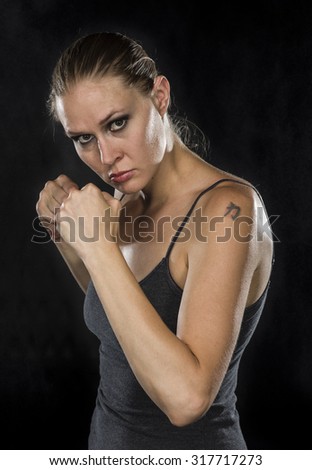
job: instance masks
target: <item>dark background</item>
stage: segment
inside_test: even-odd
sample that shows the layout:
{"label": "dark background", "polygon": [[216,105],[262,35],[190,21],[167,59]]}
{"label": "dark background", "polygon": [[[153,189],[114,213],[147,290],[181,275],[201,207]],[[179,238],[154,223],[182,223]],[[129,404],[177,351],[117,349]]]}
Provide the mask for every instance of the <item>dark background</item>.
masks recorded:
{"label": "dark background", "polygon": [[34,234],[35,205],[40,191],[46,181],[64,173],[82,185],[91,181],[103,187],[103,183],[81,163],[59,128],[52,125],[45,108],[52,69],[61,51],[80,35],[100,30],[118,30],[139,39],[156,60],[159,68],[171,81],[174,101],[181,114],[197,124],[210,141],[209,162],[249,180],[262,192],[270,216],[280,216],[274,224],[276,261],[267,303],[257,330],[243,358],[238,389],[238,402],[242,425],[249,449],[311,449],[310,437],[302,425],[311,421],[312,412],[311,218],[311,146],[312,10],[309,2],[266,1],[256,2],[206,2],[201,7],[195,3],[145,2],[146,7],[132,2],[24,0],[2,0],[0,7],[1,109],[1,199],[0,408],[2,449],[85,449],[98,380],[98,342],[85,327],[82,314],[83,296],[51,243],[37,244],[31,241]]}

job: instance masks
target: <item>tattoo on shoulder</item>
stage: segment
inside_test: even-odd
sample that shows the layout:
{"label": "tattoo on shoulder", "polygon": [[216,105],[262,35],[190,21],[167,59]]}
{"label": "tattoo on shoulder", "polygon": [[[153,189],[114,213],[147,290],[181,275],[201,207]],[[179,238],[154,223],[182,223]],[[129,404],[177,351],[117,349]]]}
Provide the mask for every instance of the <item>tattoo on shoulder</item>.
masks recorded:
{"label": "tattoo on shoulder", "polygon": [[232,202],[230,202],[226,209],[227,209],[224,215],[225,216],[231,214],[231,217],[234,221],[239,216],[241,209],[240,207],[236,205]]}

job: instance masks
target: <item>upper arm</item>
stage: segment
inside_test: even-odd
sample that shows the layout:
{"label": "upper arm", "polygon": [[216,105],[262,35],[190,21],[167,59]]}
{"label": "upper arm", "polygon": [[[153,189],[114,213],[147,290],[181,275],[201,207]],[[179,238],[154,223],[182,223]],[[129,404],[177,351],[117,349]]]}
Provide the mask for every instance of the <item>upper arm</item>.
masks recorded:
{"label": "upper arm", "polygon": [[[257,252],[254,221],[255,213],[255,201],[253,195],[246,191],[223,188],[220,192],[215,191],[215,195],[202,208],[202,214],[204,221],[201,225],[201,237],[195,237],[188,251],[188,271],[180,308],[177,330],[177,336],[187,344],[198,360],[202,373],[204,387],[208,387],[210,394],[214,396],[217,392],[230,360],[237,338],[249,290],[252,277],[257,261]],[[232,203],[241,209],[231,211]]]}

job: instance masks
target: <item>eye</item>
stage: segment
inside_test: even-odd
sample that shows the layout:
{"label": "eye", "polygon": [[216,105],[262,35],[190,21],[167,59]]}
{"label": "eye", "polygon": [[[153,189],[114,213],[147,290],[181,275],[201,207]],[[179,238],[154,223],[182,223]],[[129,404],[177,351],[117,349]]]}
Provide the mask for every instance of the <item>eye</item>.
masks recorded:
{"label": "eye", "polygon": [[110,130],[111,132],[115,132],[120,130],[124,128],[126,126],[127,122],[127,118],[125,117],[126,118],[121,118],[117,119],[110,123]]}
{"label": "eye", "polygon": [[77,140],[79,143],[83,145],[89,143],[93,138],[93,136],[89,134],[85,134],[80,136],[79,136]]}
{"label": "eye", "polygon": [[73,139],[76,143],[77,142],[82,145],[86,145],[86,144],[90,143],[93,138],[93,135],[89,134],[84,134],[82,135],[73,137]]}

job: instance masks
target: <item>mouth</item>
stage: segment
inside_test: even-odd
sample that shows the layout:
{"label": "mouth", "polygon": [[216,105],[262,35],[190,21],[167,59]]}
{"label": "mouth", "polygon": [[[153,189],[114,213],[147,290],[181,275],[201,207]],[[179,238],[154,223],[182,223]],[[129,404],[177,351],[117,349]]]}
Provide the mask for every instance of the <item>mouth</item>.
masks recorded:
{"label": "mouth", "polygon": [[128,181],[133,176],[134,172],[134,170],[126,170],[128,171],[124,171],[110,174],[109,177],[112,182],[118,183],[122,183]]}

